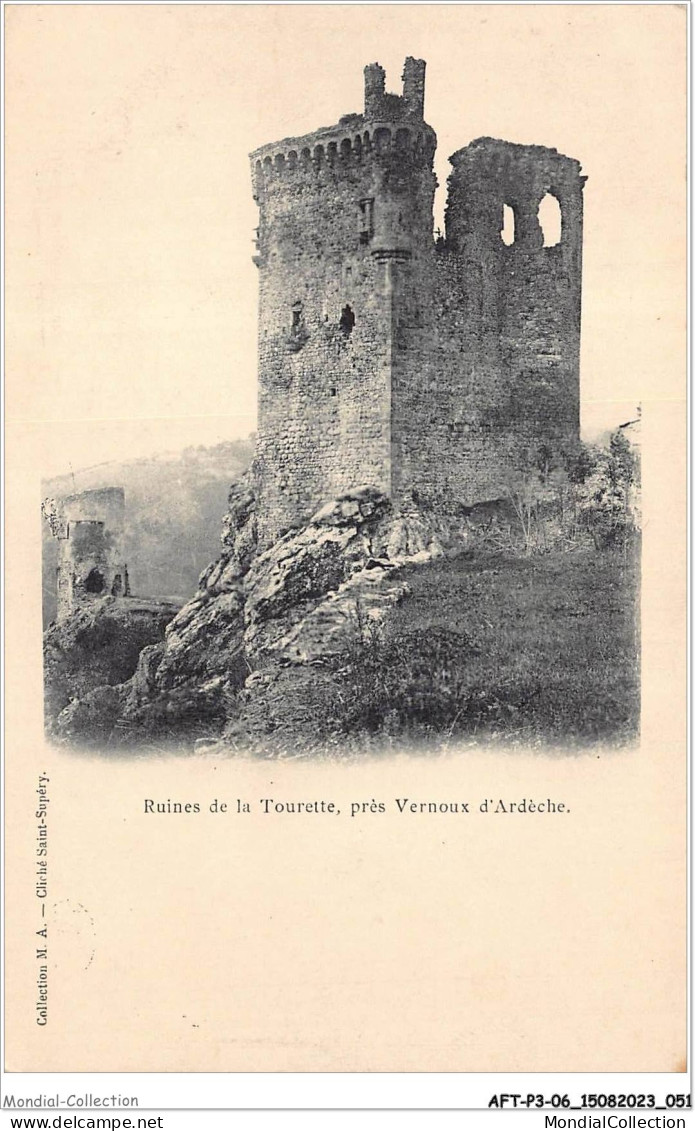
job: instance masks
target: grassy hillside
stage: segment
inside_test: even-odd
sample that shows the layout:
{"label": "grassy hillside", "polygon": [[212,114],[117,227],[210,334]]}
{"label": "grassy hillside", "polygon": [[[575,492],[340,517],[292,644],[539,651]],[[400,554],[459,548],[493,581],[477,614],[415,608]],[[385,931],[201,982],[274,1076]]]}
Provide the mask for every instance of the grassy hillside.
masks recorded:
{"label": "grassy hillside", "polygon": [[[88,489],[110,486],[124,486],[126,495],[126,523],[125,554],[133,593],[137,595],[186,599],[194,592],[200,572],[219,555],[221,526],[230,484],[243,473],[253,457],[253,443],[250,439],[205,447],[190,448],[178,453],[166,453],[131,461],[106,463],[46,481],[43,486],[44,496],[57,497]],[[55,618],[55,572],[58,556],[58,544],[51,536],[47,523],[43,522],[43,569],[44,623],[48,624]]]}
{"label": "grassy hillside", "polygon": [[316,744],[342,749],[365,746],[374,750],[420,743],[437,746],[456,741],[493,741],[512,744],[576,747],[598,742],[621,745],[635,739],[639,725],[638,565],[636,552],[582,550],[533,556],[484,555],[441,560],[400,570],[398,576],[408,582],[410,593],[381,626],[363,620],[357,607],[352,644],[329,668],[286,669],[263,704],[266,742],[286,753]]}

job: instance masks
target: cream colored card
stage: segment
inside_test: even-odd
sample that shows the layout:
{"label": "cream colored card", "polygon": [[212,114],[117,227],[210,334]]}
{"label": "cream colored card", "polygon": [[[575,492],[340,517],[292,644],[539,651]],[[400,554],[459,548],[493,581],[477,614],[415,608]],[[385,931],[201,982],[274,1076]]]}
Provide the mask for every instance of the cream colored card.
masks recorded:
{"label": "cream colored card", "polygon": [[[11,1071],[684,1071],[686,1051],[685,442],[685,5],[30,5],[6,7],[7,159],[6,619],[7,1069]],[[449,154],[480,135],[550,146],[580,160],[588,180],[585,192],[581,399],[585,433],[620,425],[641,403],[643,424],[642,723],[640,742],[629,749],[541,752],[468,746],[448,755],[314,761],[73,753],[47,745],[43,735],[41,633],[41,480],[97,463],[244,437],[255,427],[257,282],[252,240],[256,218],[247,154],[265,142],[306,133],[361,108],[363,66],[379,59],[394,90],[406,55],[427,60],[426,116],[439,134],[436,169],[443,186]],[[564,805],[563,811],[486,815],[481,803],[526,799]],[[199,804],[200,813],[146,814],[145,799]],[[293,814],[274,810],[289,801],[334,802],[335,812]],[[438,804],[439,812],[411,812],[411,802]],[[434,205],[441,225],[444,189]]]}

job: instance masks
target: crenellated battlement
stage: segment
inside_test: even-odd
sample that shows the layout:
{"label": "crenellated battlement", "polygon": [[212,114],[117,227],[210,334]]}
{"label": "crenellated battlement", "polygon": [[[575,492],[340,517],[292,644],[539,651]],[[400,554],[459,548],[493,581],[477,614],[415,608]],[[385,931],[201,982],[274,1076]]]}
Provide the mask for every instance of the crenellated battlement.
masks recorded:
{"label": "crenellated battlement", "polygon": [[402,164],[406,160],[431,168],[437,141],[435,131],[424,122],[425,61],[407,57],[403,71],[403,92],[400,96],[385,91],[385,71],[377,62],[364,68],[364,113],[343,115],[335,126],[324,127],[303,136],[286,138],[260,147],[250,155],[255,198],[269,184],[282,178],[329,169],[337,171],[393,158]]}
{"label": "crenellated battlement", "polygon": [[251,154],[254,197],[268,181],[314,172],[327,168],[338,170],[394,158],[399,162],[406,160],[431,168],[436,148],[436,136],[433,130],[423,122],[412,125],[399,125],[387,120],[366,122],[362,116],[356,116],[359,120],[359,128],[344,129],[339,126],[320,130],[301,137],[287,139],[261,147]]}
{"label": "crenellated battlement", "polygon": [[424,114],[425,76],[426,65],[424,60],[414,58],[410,56],[406,58],[402,75],[402,95],[387,93],[385,89],[385,72],[379,63],[369,64],[364,69],[364,114],[366,119],[386,119],[393,121],[412,116],[422,119]]}

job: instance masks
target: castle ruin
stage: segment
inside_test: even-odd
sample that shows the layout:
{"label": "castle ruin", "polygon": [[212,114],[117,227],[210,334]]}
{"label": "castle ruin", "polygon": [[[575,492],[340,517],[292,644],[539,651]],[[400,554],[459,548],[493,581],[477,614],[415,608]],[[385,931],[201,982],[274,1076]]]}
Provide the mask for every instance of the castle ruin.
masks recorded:
{"label": "castle ruin", "polygon": [[[401,96],[385,92],[385,72],[378,63],[365,67],[364,113],[345,115],[337,125],[261,147],[251,155],[254,198],[260,207],[255,260],[259,270],[259,427],[256,465],[260,491],[259,534],[263,545],[307,518],[326,499],[367,484],[379,489],[403,512],[418,506],[450,511],[504,495],[523,450],[572,443],[579,437],[579,364],[583,184],[579,162],[548,148],[480,137],[452,155],[443,237],[433,233],[435,131],[424,121],[425,61],[407,58]],[[549,194],[561,211],[561,237],[552,247],[545,244],[538,209]],[[513,215],[513,241],[503,239],[504,212]]]}
{"label": "castle ruin", "polygon": [[43,509],[53,535],[59,540],[60,554],[57,570],[57,620],[62,621],[78,609],[93,600],[107,596],[130,596],[127,566],[124,561],[123,540],[124,535],[125,495],[123,488],[112,487],[90,490],[64,497],[57,501],[45,501]]}

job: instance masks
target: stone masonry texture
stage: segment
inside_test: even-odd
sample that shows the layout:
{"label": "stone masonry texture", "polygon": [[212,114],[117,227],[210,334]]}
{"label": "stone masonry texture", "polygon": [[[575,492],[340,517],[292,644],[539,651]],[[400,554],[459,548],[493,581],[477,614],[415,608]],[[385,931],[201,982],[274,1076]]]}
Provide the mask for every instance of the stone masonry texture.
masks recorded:
{"label": "stone masonry texture", "polygon": [[[434,237],[433,222],[435,132],[424,120],[425,62],[408,57],[404,67],[402,96],[385,92],[385,72],[377,63],[365,67],[365,112],[345,115],[335,126],[263,146],[251,155],[253,192],[260,211],[255,260],[259,270],[259,421],[256,468],[259,497],[257,520],[261,546],[308,519],[324,501],[365,485],[383,492],[400,513],[424,506],[449,512],[506,494],[524,451],[571,444],[579,438],[579,363],[583,185],[580,163],[552,149],[485,138],[475,140],[452,156],[443,236]],[[546,244],[538,209],[549,194],[561,212],[560,242]],[[513,242],[503,239],[504,212],[514,216]]]}
{"label": "stone masonry texture", "polygon": [[62,498],[59,502],[52,525],[53,533],[60,541],[60,556],[57,574],[58,603],[57,617],[60,622],[83,606],[106,596],[120,597],[130,595],[127,568],[123,556],[123,543],[125,504],[124,489],[115,487],[90,490]]}

